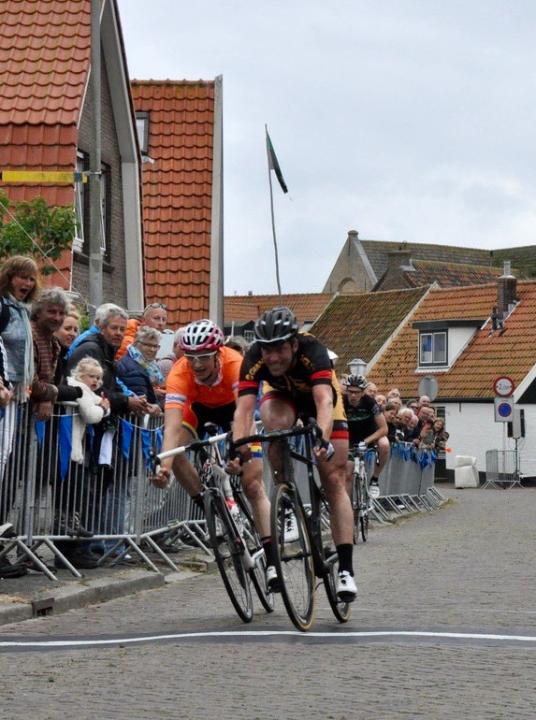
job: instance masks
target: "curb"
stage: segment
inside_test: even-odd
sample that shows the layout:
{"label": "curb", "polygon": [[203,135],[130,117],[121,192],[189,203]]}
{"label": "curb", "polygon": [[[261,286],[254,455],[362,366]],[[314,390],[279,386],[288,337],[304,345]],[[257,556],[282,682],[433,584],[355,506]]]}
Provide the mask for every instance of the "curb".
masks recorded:
{"label": "curb", "polygon": [[[74,609],[79,609],[91,604],[96,604],[145,590],[153,589],[164,586],[166,579],[164,575],[137,570],[128,571],[128,575],[118,578],[109,576],[83,580],[83,584],[75,583],[53,587],[38,591],[29,599],[22,603],[16,602],[0,605],[0,626],[43,616],[61,613]],[[188,578],[193,575],[188,572]]]}

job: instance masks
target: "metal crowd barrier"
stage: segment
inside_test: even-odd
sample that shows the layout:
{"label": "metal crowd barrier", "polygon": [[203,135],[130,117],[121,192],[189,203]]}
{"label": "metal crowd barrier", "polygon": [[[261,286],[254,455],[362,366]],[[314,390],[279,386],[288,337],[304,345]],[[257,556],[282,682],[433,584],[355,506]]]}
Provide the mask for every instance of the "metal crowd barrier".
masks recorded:
{"label": "metal crowd barrier", "polygon": [[200,523],[188,495],[173,478],[168,490],[157,489],[150,482],[151,455],[159,451],[163,434],[162,417],[138,416],[133,415],[108,419],[97,425],[83,426],[75,403],[55,404],[52,418],[46,422],[37,422],[29,403],[19,405],[11,404],[0,421],[0,524],[13,523],[13,537],[0,536],[0,560],[16,550],[18,556],[26,555],[52,580],[56,579],[53,571],[36,552],[41,545],[48,548],[59,566],[66,566],[76,578],[82,576],[69,560],[72,547],[96,549],[102,556],[101,562],[118,562],[130,551],[136,553],[147,566],[160,572],[146,552],[147,546],[174,570],[178,569],[156,540],[161,536],[176,536],[182,527]]}
{"label": "metal crowd barrier", "polygon": [[482,487],[483,489],[488,487],[497,488],[501,487],[504,488],[517,486],[521,487],[521,481],[523,477],[520,471],[520,459],[518,450],[503,450],[494,449],[486,451],[486,480]]}
{"label": "metal crowd barrier", "polygon": [[[408,442],[391,443],[391,452],[389,460],[379,477],[380,497],[373,501],[373,508],[377,518],[381,521],[387,522],[397,516],[417,512],[430,512],[438,508],[445,502],[445,498],[434,485],[436,453],[428,449],[418,449]],[[368,464],[369,478],[372,474],[373,466],[375,459],[375,453]]]}

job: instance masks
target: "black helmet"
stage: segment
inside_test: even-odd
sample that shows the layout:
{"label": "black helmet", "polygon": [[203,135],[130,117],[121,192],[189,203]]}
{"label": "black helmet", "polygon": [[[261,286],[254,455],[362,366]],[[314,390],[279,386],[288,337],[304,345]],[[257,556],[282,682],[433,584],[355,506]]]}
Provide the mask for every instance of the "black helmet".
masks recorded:
{"label": "black helmet", "polygon": [[346,386],[355,388],[361,390],[365,390],[369,384],[363,375],[349,375],[346,380]]}
{"label": "black helmet", "polygon": [[256,321],[254,327],[255,336],[259,342],[268,344],[282,342],[292,338],[298,333],[298,324],[294,314],[288,307],[280,306],[264,312]]}

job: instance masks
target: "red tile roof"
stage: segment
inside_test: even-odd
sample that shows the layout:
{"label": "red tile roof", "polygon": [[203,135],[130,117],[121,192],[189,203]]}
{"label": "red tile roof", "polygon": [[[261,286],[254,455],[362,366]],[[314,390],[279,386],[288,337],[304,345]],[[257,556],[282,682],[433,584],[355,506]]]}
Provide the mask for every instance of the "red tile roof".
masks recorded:
{"label": "red tile roof", "polygon": [[[71,171],[75,168],[78,118],[80,114],[90,61],[90,0],[5,0],[2,4],[0,31],[0,169],[43,169]],[[41,196],[51,205],[72,205],[74,200],[73,185],[7,185],[0,182],[0,186],[14,202]],[[66,252],[58,263],[64,273],[70,274],[71,252]],[[53,281],[64,285],[68,284],[58,276],[53,276]]]}
{"label": "red tile roof", "polygon": [[[518,386],[536,362],[534,349],[536,345],[536,281],[518,281],[517,292],[520,302],[505,321],[505,329],[502,334],[496,331],[490,334],[490,323],[477,330],[471,341],[448,372],[426,373],[437,377],[439,386],[439,398],[470,399],[476,398],[489,399],[494,397],[493,382],[496,377],[503,374],[510,376]],[[399,387],[403,397],[415,397],[422,374],[415,373],[417,362],[418,330],[412,327],[412,322],[440,320],[480,320],[489,318],[492,308],[496,304],[497,284],[431,290],[408,323],[387,348],[380,359],[369,372],[369,379],[377,383],[382,392],[393,386]]]}
{"label": "red tile roof", "polygon": [[145,273],[146,302],[165,302],[168,308],[168,322],[172,325],[181,325],[209,314],[209,303],[213,162],[214,106],[214,81],[135,81],[131,83],[135,110],[149,112],[149,131],[148,154],[155,163],[145,163],[143,167],[143,206]]}
{"label": "red tile roof", "polygon": [[419,288],[344,295],[337,295],[309,331],[339,356],[336,365],[337,372],[348,372],[348,362],[357,356],[369,362],[425,294],[428,287]]}
{"label": "red tile roof", "polygon": [[329,293],[314,293],[310,294],[285,294],[281,295],[269,294],[265,295],[225,296],[224,301],[224,312],[225,324],[229,325],[233,322],[243,323],[249,321],[254,320],[264,311],[280,305],[288,306],[295,314],[300,325],[309,322],[314,322],[327,306],[333,296]]}

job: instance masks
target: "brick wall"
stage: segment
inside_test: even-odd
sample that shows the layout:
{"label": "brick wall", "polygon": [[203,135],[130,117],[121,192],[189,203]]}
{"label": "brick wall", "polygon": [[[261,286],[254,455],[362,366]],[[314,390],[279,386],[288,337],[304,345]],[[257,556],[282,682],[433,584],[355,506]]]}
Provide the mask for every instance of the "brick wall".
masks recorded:
{"label": "brick wall", "polygon": [[[103,302],[114,302],[126,308],[126,283],[122,185],[121,162],[104,57],[101,57],[102,75],[101,98],[101,131],[102,161],[110,166],[110,215],[108,245],[110,252],[109,262],[105,261],[103,271]],[[79,130],[78,149],[87,153],[91,146],[91,130],[93,119],[92,88],[89,84],[86,96]],[[88,268],[88,257],[75,252],[73,266],[73,288],[87,298],[89,293]]]}

